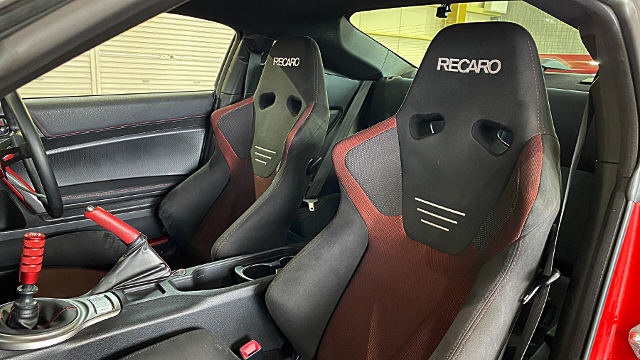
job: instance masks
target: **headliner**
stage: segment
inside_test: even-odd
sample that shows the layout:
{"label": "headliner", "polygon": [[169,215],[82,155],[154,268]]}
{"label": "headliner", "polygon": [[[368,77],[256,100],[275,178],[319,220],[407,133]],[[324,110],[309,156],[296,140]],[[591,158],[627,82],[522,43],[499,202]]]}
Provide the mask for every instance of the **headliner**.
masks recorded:
{"label": "headliner", "polygon": [[[201,18],[218,22],[251,33],[263,35],[275,38],[287,35],[298,34],[303,34],[315,37],[333,29],[340,18],[361,11],[397,7],[436,4],[441,4],[443,1],[423,0],[271,0],[267,1],[259,0],[192,0],[172,11],[177,13]],[[529,2],[570,24],[576,26],[576,19],[585,13],[573,6],[568,6],[570,2],[566,2],[554,0],[529,0]]]}
{"label": "headliner", "polygon": [[289,35],[293,31],[307,33],[311,31],[315,32],[342,17],[359,11],[383,8],[438,3],[437,1],[421,0],[305,0],[231,0],[192,0],[173,11],[175,12],[203,18],[221,23],[253,33],[275,37]]}

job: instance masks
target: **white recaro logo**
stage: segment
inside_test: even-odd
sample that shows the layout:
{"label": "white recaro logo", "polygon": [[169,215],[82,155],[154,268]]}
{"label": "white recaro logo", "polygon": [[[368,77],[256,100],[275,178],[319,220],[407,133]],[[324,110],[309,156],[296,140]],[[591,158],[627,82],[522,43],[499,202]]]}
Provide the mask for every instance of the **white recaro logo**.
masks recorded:
{"label": "white recaro logo", "polygon": [[442,67],[445,71],[454,72],[467,73],[474,72],[478,74],[482,71],[489,74],[497,74],[501,69],[501,61],[497,59],[489,60],[477,60],[446,58],[439,58],[437,68],[438,72]]}
{"label": "white recaro logo", "polygon": [[296,67],[299,66],[300,62],[300,58],[292,58],[278,57],[274,57],[273,60],[273,65],[275,65],[283,67],[292,66]]}

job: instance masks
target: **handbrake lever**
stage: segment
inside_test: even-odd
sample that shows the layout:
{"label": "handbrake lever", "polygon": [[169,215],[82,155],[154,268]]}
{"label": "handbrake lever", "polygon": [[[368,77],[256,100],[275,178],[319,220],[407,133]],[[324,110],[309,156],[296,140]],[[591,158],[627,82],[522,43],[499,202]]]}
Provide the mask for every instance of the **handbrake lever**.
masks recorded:
{"label": "handbrake lever", "polygon": [[100,207],[88,206],[85,212],[85,216],[112,233],[122,240],[128,245],[135,241],[138,237],[142,236],[141,232],[135,229],[126,223]]}
{"label": "handbrake lever", "polygon": [[164,260],[158,255],[148,243],[146,236],[126,223],[100,207],[87,206],[85,216],[111,232],[127,244],[127,251],[107,274],[87,295],[102,293],[110,290],[126,288],[132,286],[158,282],[167,278],[171,275],[171,270]]}

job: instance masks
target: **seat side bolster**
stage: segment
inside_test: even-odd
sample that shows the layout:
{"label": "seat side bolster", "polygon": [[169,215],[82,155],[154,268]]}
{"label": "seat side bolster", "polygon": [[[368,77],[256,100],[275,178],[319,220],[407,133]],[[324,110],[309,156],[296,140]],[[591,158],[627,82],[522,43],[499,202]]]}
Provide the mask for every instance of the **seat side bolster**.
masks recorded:
{"label": "seat side bolster", "polygon": [[307,127],[307,122],[299,129],[304,135],[304,142],[292,144],[286,160],[267,189],[214,243],[211,250],[211,259],[216,260],[244,254],[255,253],[285,245],[287,234],[297,210],[302,201],[308,185],[308,179],[306,172],[309,161],[316,156],[326,133],[326,124],[328,120],[328,113],[323,106],[314,107],[309,116],[308,123],[311,127]]}
{"label": "seat side bolster", "polygon": [[542,135],[543,160],[538,194],[518,240],[486,263],[480,270],[476,282],[454,322],[430,359],[494,359],[498,357],[506,342],[520,307],[522,297],[536,274],[549,232],[560,206],[561,192],[561,182],[559,164],[559,144],[554,136]]}
{"label": "seat side bolster", "polygon": [[169,192],[162,201],[159,207],[159,216],[167,233],[175,243],[183,247],[188,245],[208,211],[227,185],[230,177],[230,168],[216,143],[215,150],[210,160],[202,167]]}
{"label": "seat side bolster", "polygon": [[302,358],[311,360],[315,355],[323,334],[333,312],[359,263],[368,243],[368,231],[363,220],[348,196],[342,191],[341,203],[338,212],[330,225],[310,243],[278,274],[269,287],[266,294],[266,302],[268,310],[282,331]]}

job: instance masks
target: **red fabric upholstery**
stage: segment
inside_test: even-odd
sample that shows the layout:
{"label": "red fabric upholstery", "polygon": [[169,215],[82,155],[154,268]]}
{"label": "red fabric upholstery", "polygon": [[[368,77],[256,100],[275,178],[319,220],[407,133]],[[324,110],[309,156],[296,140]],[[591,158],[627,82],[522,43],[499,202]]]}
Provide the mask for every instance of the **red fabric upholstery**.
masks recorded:
{"label": "red fabric upholstery", "polygon": [[347,194],[364,220],[369,232],[369,245],[358,268],[341,299],[328,325],[319,348],[318,359],[427,359],[440,342],[461,308],[475,281],[478,271],[484,263],[518,239],[538,192],[542,162],[542,144],[540,135],[531,138],[520,155],[518,192],[516,208],[489,247],[484,251],[478,251],[472,243],[460,254],[453,256],[435,250],[409,238],[404,232],[402,216],[386,216],[380,213],[348,170],[345,161],[348,151],[368,139],[396,126],[396,118],[392,118],[340,142],[334,149],[332,155],[337,175]]}
{"label": "red fabric upholstery", "polygon": [[[207,262],[211,260],[211,249],[216,240],[269,188],[278,171],[266,178],[255,175],[248,170],[248,162],[250,158],[239,158],[219,128],[218,122],[223,115],[245,105],[252,106],[253,97],[218,110],[212,114],[211,119],[213,131],[218,147],[222,153],[229,167],[230,171],[228,183],[218,198],[209,210],[189,246],[187,252],[192,259],[196,259],[200,262]],[[313,107],[313,102],[307,108],[295,124],[287,137],[282,164],[284,164],[291,142],[299,128],[309,116]]]}

